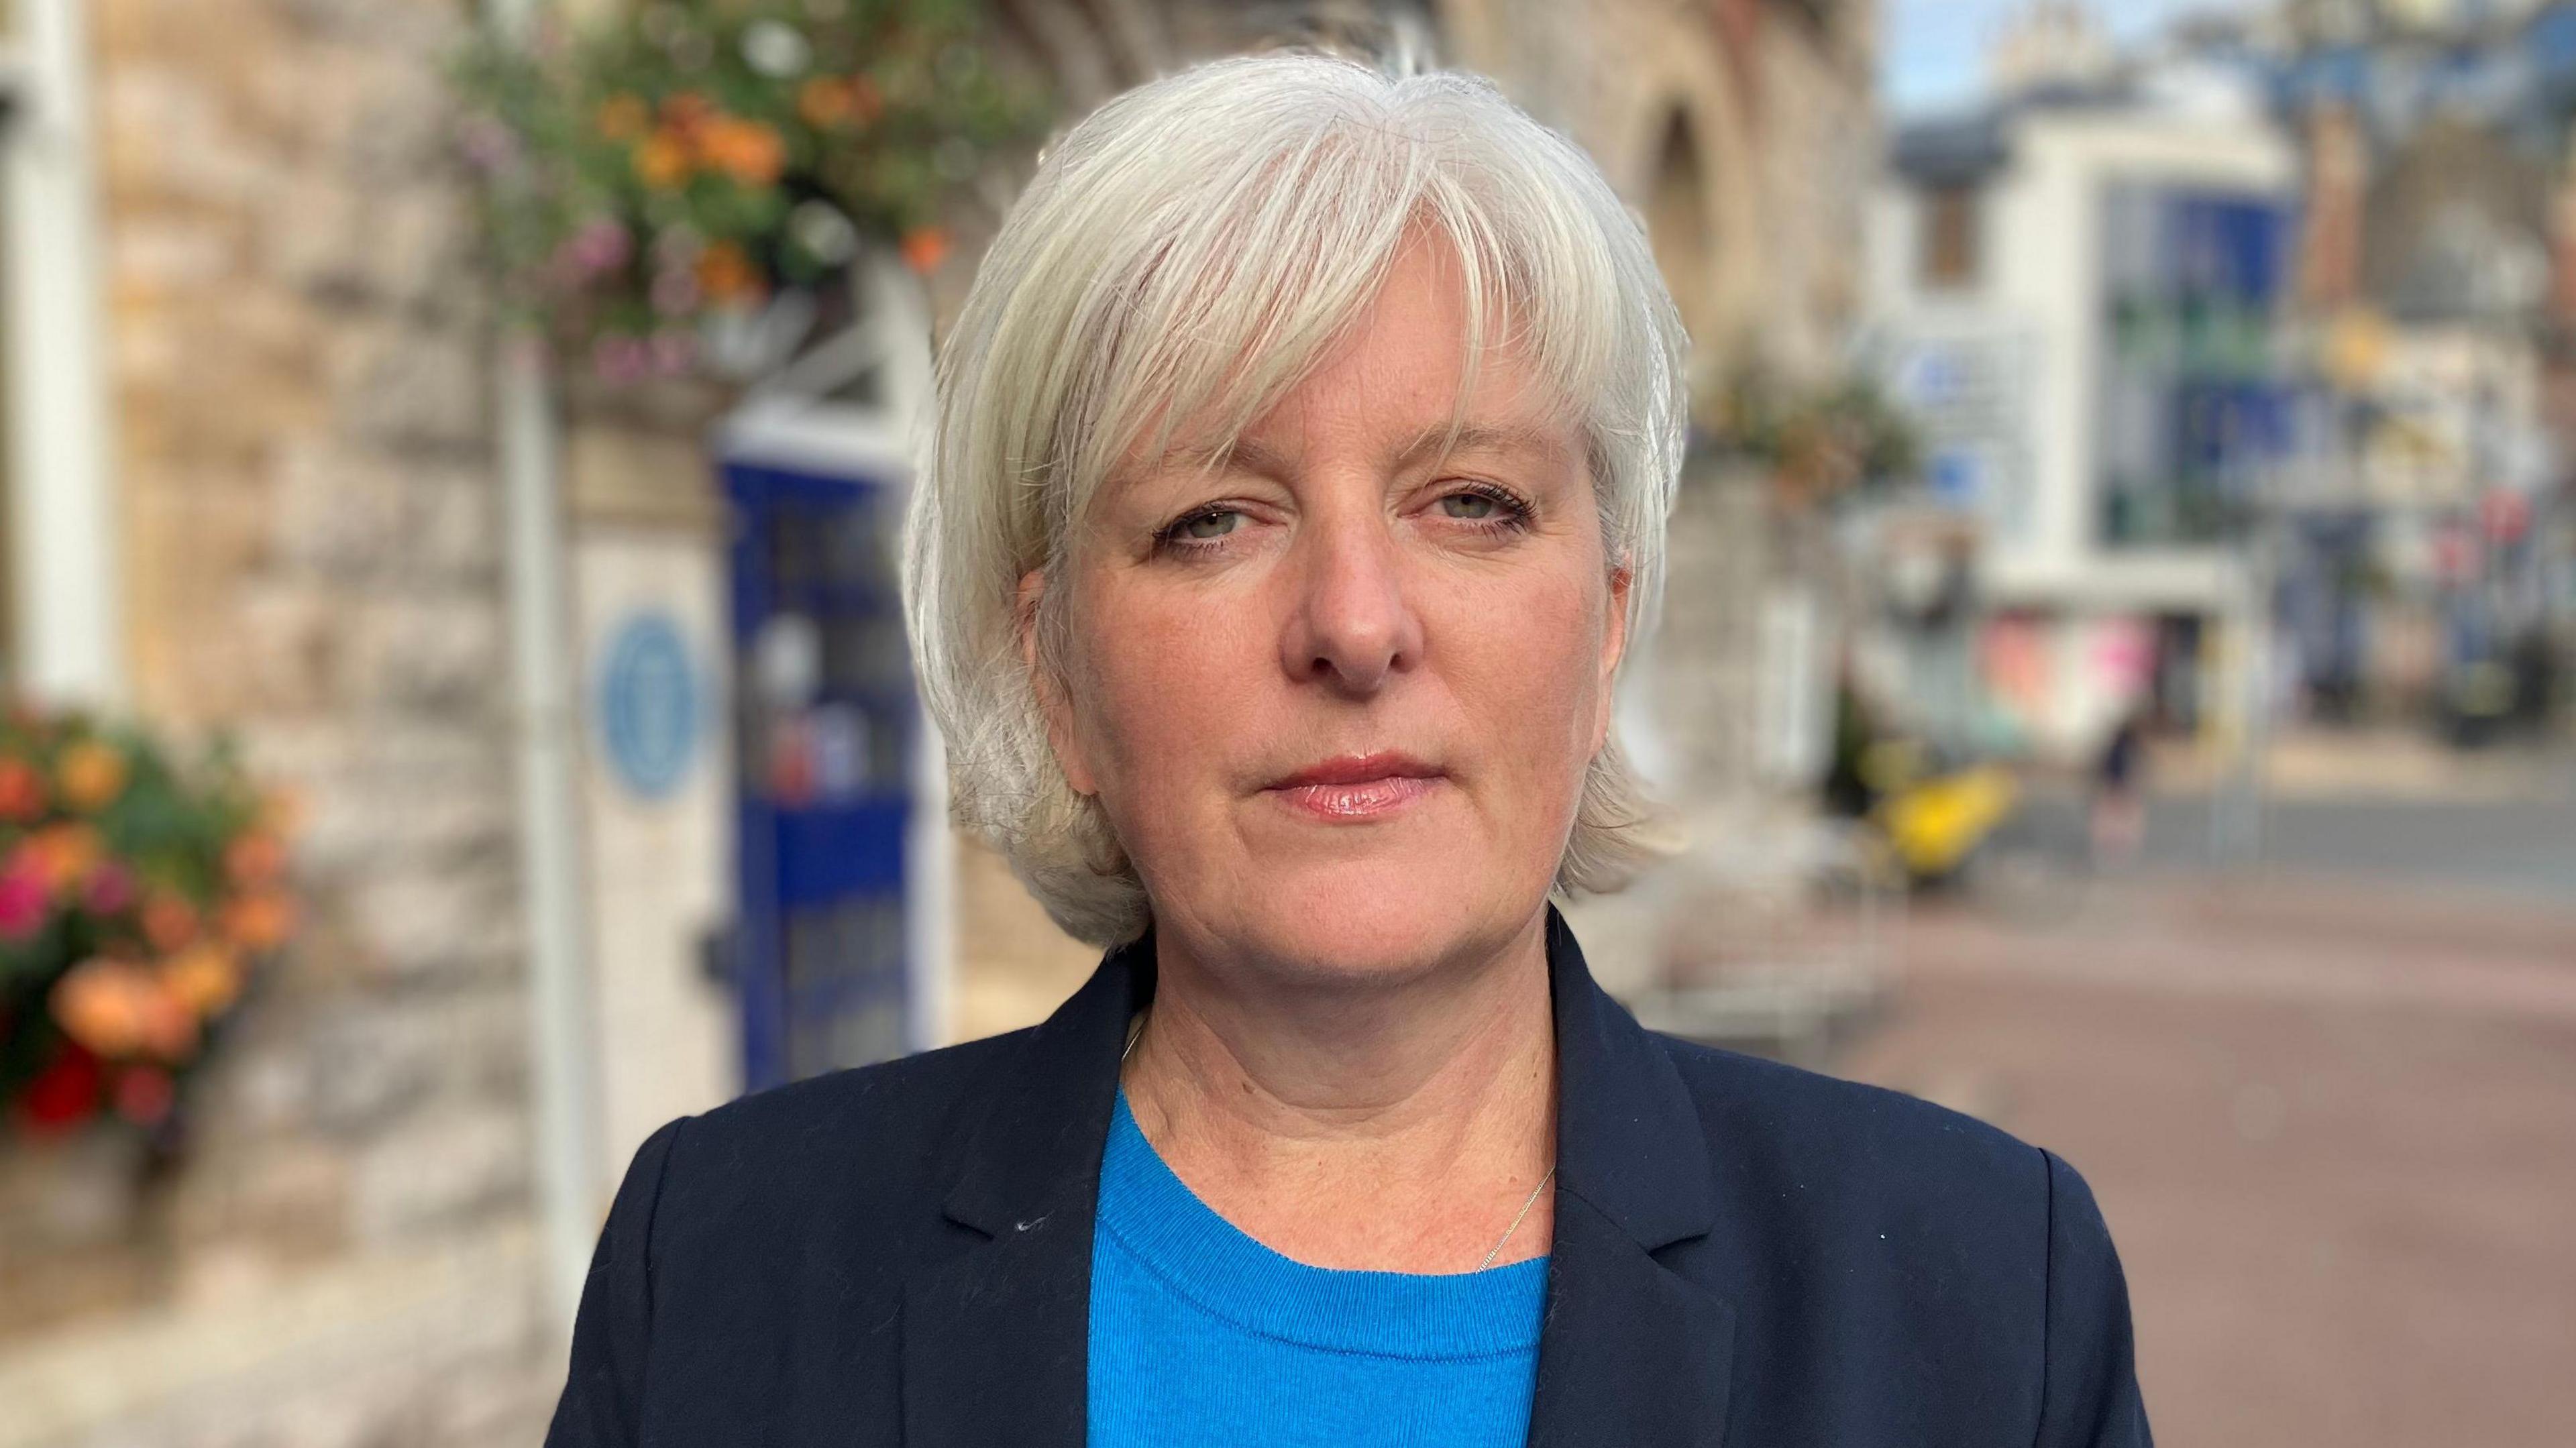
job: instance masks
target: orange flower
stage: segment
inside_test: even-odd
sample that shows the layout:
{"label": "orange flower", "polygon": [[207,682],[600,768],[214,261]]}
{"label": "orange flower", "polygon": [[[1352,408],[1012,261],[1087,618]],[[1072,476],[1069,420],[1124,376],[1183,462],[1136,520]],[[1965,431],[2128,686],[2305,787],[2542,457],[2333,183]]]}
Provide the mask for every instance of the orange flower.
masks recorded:
{"label": "orange flower", "polygon": [[193,1054],[200,1040],[201,1018],[159,981],[141,972],[136,973],[141,982],[135,996],[141,1030],[141,1044],[148,1053],[162,1061],[177,1064]]}
{"label": "orange flower", "polygon": [[797,110],[800,117],[816,129],[834,129],[852,119],[856,110],[852,89],[847,83],[830,77],[814,76],[798,89]]}
{"label": "orange flower", "polygon": [[594,123],[599,135],[613,141],[631,141],[640,137],[649,125],[650,113],[644,102],[634,95],[621,93],[602,102],[595,112]]}
{"label": "orange flower", "polygon": [[83,740],[65,748],[57,763],[60,792],[71,809],[86,813],[97,811],[113,801],[125,789],[131,770],[122,750],[98,740]]}
{"label": "orange flower", "polygon": [[719,304],[754,299],[763,291],[760,274],[741,247],[734,242],[724,241],[708,246],[699,257],[696,270],[700,287],[709,300]]}
{"label": "orange flower", "polygon": [[784,143],[773,129],[762,123],[721,116],[705,124],[698,145],[700,158],[716,169],[724,171],[741,185],[758,186],[774,183],[785,168]]}
{"label": "orange flower", "polygon": [[917,273],[925,275],[935,270],[947,255],[951,243],[942,229],[925,226],[908,230],[901,239],[901,251],[906,264]]}
{"label": "orange flower", "polygon": [[24,845],[48,890],[58,891],[82,882],[104,855],[103,843],[96,828],[85,823],[69,822],[43,828],[27,837]]}
{"label": "orange flower", "polygon": [[129,1054],[143,1041],[145,1030],[140,975],[130,964],[94,957],[74,966],[55,986],[49,998],[55,1020],[72,1039],[98,1056],[115,1057]]}
{"label": "orange flower", "polygon": [[704,95],[693,91],[682,91],[665,98],[661,107],[664,123],[673,130],[686,135],[716,116],[717,108]]}
{"label": "orange flower", "polygon": [[299,829],[305,814],[305,803],[300,793],[289,788],[276,788],[264,795],[259,804],[256,827],[280,838],[291,836]]}
{"label": "orange flower", "polygon": [[848,96],[854,118],[862,125],[870,124],[882,113],[884,105],[882,94],[871,78],[863,75],[852,77],[848,83]]}
{"label": "orange flower", "polygon": [[692,163],[688,147],[671,131],[665,130],[654,134],[635,147],[632,156],[632,164],[639,180],[653,189],[673,189],[687,179]]}
{"label": "orange flower", "polygon": [[292,934],[296,921],[293,901],[281,893],[263,892],[240,896],[226,903],[221,912],[220,929],[223,936],[241,949],[255,952],[270,950],[281,944]]}
{"label": "orange flower", "polygon": [[197,909],[184,897],[174,893],[155,891],[143,906],[141,923],[144,936],[155,951],[165,953],[178,951],[195,937],[198,929]]}
{"label": "orange flower", "polygon": [[229,948],[209,942],[192,947],[163,962],[161,973],[163,986],[175,1000],[201,1017],[211,1017],[227,1008],[239,995],[245,974],[240,957]]}
{"label": "orange flower", "polygon": [[199,1039],[199,1017],[151,973],[130,962],[97,957],[82,962],[57,983],[51,998],[55,1019],[74,1040],[98,1056],[114,1058],[147,1053],[167,1062],[180,1062],[193,1052]]}
{"label": "orange flower", "polygon": [[224,848],[226,874],[235,883],[247,888],[257,888],[275,883],[283,874],[286,858],[285,846],[274,834],[255,829],[234,837]]}
{"label": "orange flower", "polygon": [[11,758],[0,761],[0,820],[26,822],[42,815],[47,805],[47,797],[43,775],[25,760]]}

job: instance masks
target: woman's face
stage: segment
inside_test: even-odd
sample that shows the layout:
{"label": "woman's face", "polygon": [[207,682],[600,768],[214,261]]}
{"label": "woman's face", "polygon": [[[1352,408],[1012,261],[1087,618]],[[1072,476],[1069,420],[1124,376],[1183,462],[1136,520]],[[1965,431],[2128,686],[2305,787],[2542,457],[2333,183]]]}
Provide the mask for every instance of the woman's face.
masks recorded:
{"label": "woman's face", "polygon": [[1567,841],[1586,768],[1610,727],[1612,674],[1624,639],[1625,576],[1610,569],[1579,435],[1514,354],[1488,350],[1462,414],[1466,310],[1452,254],[1419,243],[1399,258],[1382,293],[1314,374],[1250,427],[1218,468],[1198,454],[1139,461],[1105,484],[1079,528],[1050,606],[1070,608],[1064,679],[1045,686],[1055,751],[1075,789],[1097,796],[1146,886],[1159,933],[1207,961],[1313,978],[1398,977],[1501,950],[1535,919]]}

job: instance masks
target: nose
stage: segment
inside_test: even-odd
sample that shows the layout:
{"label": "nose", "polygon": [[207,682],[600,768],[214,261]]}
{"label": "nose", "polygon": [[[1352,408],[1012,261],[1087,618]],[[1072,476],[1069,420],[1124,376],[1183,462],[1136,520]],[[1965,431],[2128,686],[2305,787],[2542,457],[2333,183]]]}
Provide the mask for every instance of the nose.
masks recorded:
{"label": "nose", "polygon": [[1383,514],[1368,508],[1342,517],[1310,516],[1301,528],[1295,548],[1300,557],[1288,574],[1297,593],[1282,639],[1283,664],[1292,680],[1319,682],[1352,697],[1373,694],[1393,675],[1413,667],[1420,659],[1423,643],[1422,625],[1407,594],[1398,545]]}

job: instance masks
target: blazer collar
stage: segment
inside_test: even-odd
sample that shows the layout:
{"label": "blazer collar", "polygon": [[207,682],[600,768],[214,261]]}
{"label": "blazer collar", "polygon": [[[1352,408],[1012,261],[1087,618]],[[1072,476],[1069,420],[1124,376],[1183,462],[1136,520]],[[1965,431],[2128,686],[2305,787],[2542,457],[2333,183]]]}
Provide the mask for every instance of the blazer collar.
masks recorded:
{"label": "blazer collar", "polygon": [[[1725,1304],[1661,1264],[1653,1254],[1711,1230],[1718,1215],[1706,1133],[1692,1099],[1662,1046],[1594,982],[1570,930],[1551,904],[1545,926],[1559,1069],[1557,1212],[1531,1440],[1533,1448],[1615,1443],[1630,1448],[1714,1448],[1726,1409],[1733,1315]],[[1007,1443],[1042,1448],[1078,1448],[1084,1439],[1090,1263],[1099,1175],[1127,1021],[1154,993],[1151,934],[1108,954],[1088,982],[1019,1044],[1003,1067],[983,1118],[960,1148],[944,1215],[980,1242],[916,1272],[906,1289],[905,1442],[924,1448]]]}

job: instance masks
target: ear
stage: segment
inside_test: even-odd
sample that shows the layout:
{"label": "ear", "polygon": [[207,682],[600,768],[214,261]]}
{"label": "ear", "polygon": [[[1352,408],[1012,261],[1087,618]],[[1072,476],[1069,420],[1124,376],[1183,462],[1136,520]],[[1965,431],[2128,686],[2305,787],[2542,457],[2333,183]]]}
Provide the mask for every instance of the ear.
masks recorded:
{"label": "ear", "polygon": [[1076,793],[1087,796],[1097,794],[1097,785],[1080,745],[1069,700],[1056,673],[1041,660],[1039,644],[1039,620],[1047,584],[1043,570],[1033,569],[1022,575],[1016,590],[1014,622],[1020,652],[1045,721],[1050,748],[1065,778]]}
{"label": "ear", "polygon": [[1615,712],[1615,685],[1617,672],[1628,642],[1628,605],[1633,579],[1633,571],[1623,563],[1611,569],[1599,662],[1599,672],[1591,752],[1597,754],[1608,742]]}

